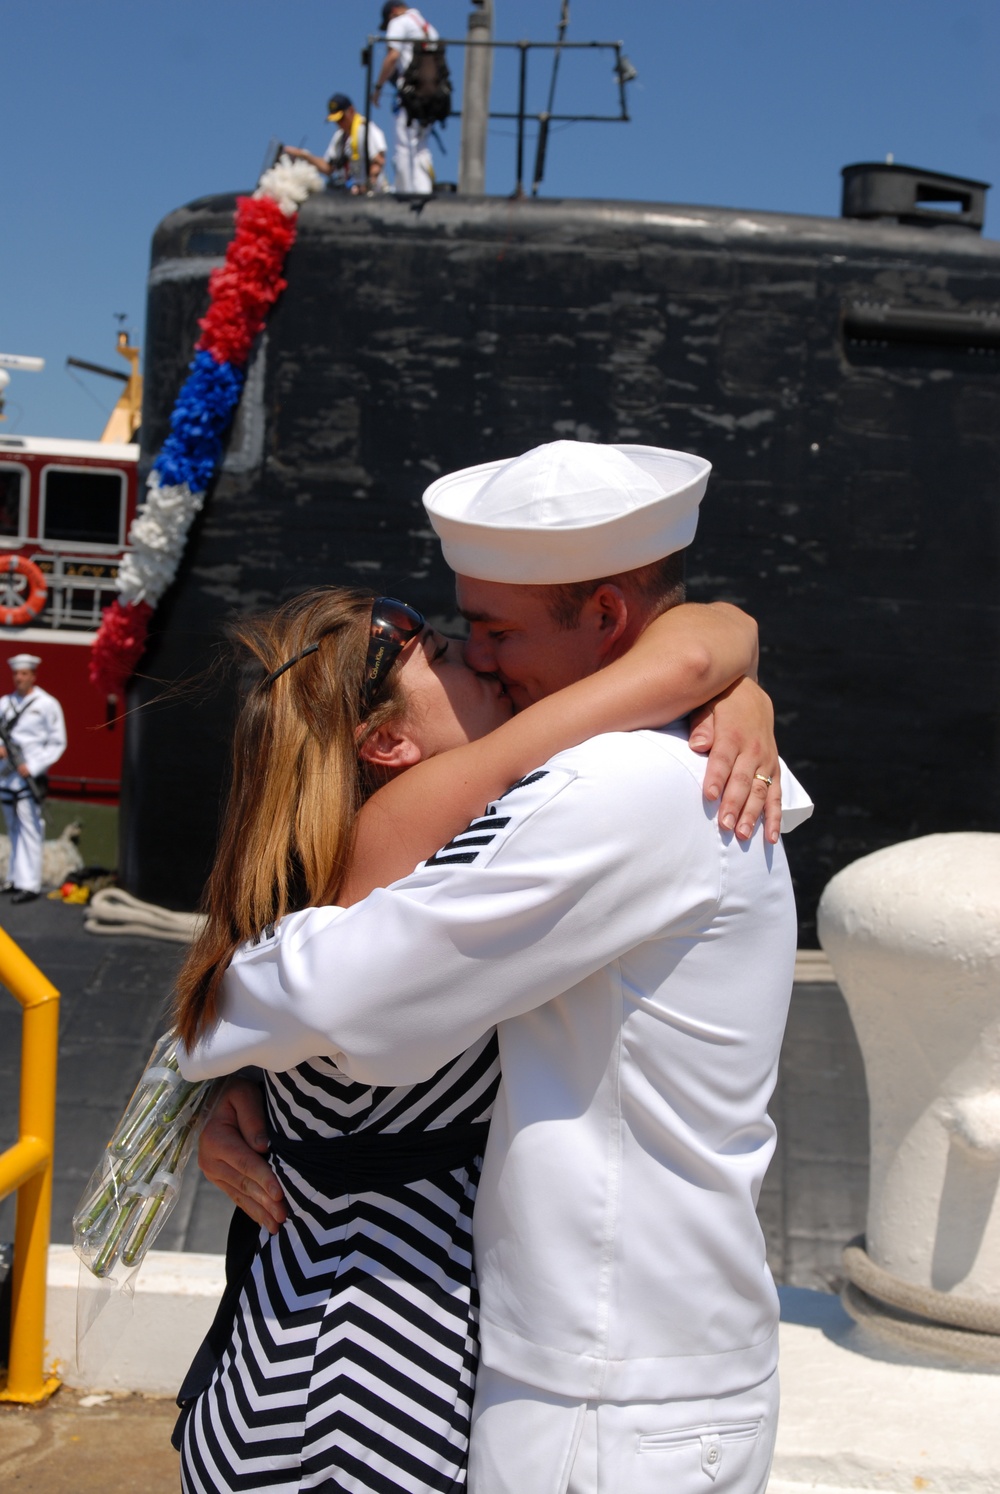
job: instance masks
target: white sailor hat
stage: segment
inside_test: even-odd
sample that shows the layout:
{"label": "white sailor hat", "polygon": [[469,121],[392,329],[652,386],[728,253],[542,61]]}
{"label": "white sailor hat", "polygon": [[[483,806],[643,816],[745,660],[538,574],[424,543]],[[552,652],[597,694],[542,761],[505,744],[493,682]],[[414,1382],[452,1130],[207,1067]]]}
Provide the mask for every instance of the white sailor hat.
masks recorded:
{"label": "white sailor hat", "polygon": [[537,447],[516,458],[467,468],[434,481],[422,498],[431,522],[440,539],[446,561],[456,573],[483,580],[513,584],[566,584],[622,573],[648,564],[689,546],[695,534],[699,506],[712,467],[708,461],[688,453],[637,445],[608,445],[562,440]]}
{"label": "white sailor hat", "polygon": [[7,659],[8,667],[12,670],[27,669],[36,670],[42,662],[40,657],[24,653],[19,653]]}

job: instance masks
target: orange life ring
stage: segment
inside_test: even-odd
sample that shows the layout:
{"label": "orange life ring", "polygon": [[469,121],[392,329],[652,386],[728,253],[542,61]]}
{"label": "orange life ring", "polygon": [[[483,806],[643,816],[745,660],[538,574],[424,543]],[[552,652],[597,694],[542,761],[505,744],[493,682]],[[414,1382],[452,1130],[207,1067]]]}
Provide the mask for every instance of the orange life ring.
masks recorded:
{"label": "orange life ring", "polygon": [[[18,555],[0,555],[0,626],[16,627],[27,625],[37,617],[44,607],[47,596],[47,585],[43,573],[35,563]],[[24,597],[17,605],[10,605],[16,597]]]}

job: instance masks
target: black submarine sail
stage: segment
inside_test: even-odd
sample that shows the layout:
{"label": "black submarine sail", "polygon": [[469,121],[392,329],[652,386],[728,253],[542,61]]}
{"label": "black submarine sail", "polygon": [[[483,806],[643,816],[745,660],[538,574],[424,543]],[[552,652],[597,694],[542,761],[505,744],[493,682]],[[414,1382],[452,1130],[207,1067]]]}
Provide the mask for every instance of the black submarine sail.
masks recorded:
{"label": "black submarine sail", "polygon": [[[188,543],[179,575],[154,617],[143,673],[162,681],[187,677],[209,661],[233,613],[269,605],[314,583],[361,582],[404,597],[446,627],[455,623],[451,579],[423,513],[419,495],[437,473],[517,453],[555,437],[669,445],[705,455],[715,469],[687,569],[693,599],[732,598],[761,621],[763,681],[774,697],[782,752],[819,805],[790,848],[805,944],[814,942],[814,907],[825,881],[845,863],[889,843],[942,829],[997,829],[1000,575],[1000,243],[983,239],[985,183],[876,162],[845,168],[841,219],[671,204],[437,193],[425,199],[321,193],[302,205],[284,292],[254,350],[224,462]],[[122,880],[138,897],[176,908],[196,905],[214,844],[233,701],[220,696],[191,705],[182,699],[131,714],[127,729],[121,851]],[[167,216],[154,235],[149,286],[143,454],[159,449],[206,302],[207,279],[231,237],[235,196],[203,198]],[[138,678],[130,704],[151,703],[163,686]]]}

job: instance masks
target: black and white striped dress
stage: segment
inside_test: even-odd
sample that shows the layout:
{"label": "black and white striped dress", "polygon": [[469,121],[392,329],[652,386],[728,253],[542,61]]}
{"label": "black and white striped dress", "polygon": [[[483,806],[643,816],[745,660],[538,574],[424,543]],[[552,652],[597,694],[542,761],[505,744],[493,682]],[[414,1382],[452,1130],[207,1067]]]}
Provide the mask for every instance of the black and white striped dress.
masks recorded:
{"label": "black and white striped dress", "polygon": [[[237,1307],[231,1338],[209,1385],[193,1403],[183,1429],[181,1465],[184,1494],[219,1494],[223,1491],[334,1491],[353,1494],[460,1490],[466,1485],[469,1422],[478,1356],[478,1297],[473,1268],[471,1226],[481,1158],[470,1165],[381,1190],[330,1196],[310,1185],[289,1163],[274,1159],[288,1203],[288,1219],[274,1237],[263,1231]],[[295,1142],[372,1131],[408,1136],[488,1120],[500,1078],[496,1037],[492,1032],[426,1083],[398,1088],[375,1088],[349,1081],[329,1059],[315,1059],[283,1074],[265,1075],[271,1133]]]}

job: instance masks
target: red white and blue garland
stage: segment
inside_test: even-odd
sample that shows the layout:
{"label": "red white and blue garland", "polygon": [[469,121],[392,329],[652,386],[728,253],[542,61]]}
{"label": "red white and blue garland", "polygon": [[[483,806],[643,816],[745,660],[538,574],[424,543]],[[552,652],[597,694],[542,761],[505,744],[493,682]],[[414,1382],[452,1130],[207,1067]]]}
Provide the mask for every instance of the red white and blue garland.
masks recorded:
{"label": "red white and blue garland", "polygon": [[251,347],[287,282],[281,277],[285,260],[295,238],[298,209],[308,196],[325,185],[325,178],[310,163],[284,156],[262,176],[253,196],[237,198],[234,236],[227,249],[224,264],[212,272],[209,283],[210,302],[188,376],[172,409],[170,433],[151,466],[144,502],[130,527],[128,549],[119,568],[116,602],[104,610],[90,660],[90,681],[109,696],[120,696],[141,658],[153,612],[176,575],[190,528],[223,457],[223,442],[241,394]]}

